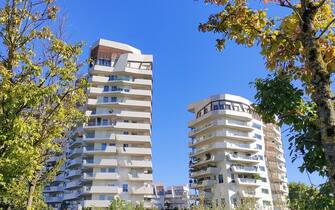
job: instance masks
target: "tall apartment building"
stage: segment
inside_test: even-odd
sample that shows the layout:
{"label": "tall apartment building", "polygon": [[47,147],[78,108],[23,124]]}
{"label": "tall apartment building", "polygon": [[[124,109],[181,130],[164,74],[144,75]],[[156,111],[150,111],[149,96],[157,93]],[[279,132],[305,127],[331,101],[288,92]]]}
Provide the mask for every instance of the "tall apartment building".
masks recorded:
{"label": "tall apartment building", "polygon": [[188,110],[194,114],[194,119],[189,122],[189,126],[191,130],[189,134],[190,139],[189,146],[192,150],[189,155],[190,157],[190,187],[196,191],[193,199],[204,202],[206,206],[218,206],[225,209],[232,209],[237,206],[244,206],[248,207],[256,205],[258,209],[273,209],[273,202],[271,186],[265,158],[266,145],[264,139],[264,125],[256,114],[252,110],[250,103],[247,99],[238,96],[227,94],[211,96],[207,99],[189,105]]}
{"label": "tall apartment building", "polygon": [[60,209],[78,209],[86,207],[106,208],[110,205],[110,201],[116,196],[129,202],[138,204],[144,200],[146,208],[151,206],[150,200],[153,193],[152,185],[151,136],[152,90],[152,55],[145,55],[139,50],[128,45],[116,42],[100,39],[91,49],[90,56],[93,61],[89,69],[87,76],[90,86],[87,91],[88,101],[85,107],[85,113],[89,118],[88,123],[77,129],[72,137],[72,141],[66,146],[66,161],[55,181],[45,188],[45,200],[48,205]]}
{"label": "tall apartment building", "polygon": [[286,172],[286,168],[283,147],[281,139],[281,135],[280,130],[276,125],[270,124],[266,124],[264,128],[265,140],[265,147],[266,145],[265,153],[266,163],[268,170],[270,183],[275,210],[280,210],[287,209],[288,193],[288,182]]}

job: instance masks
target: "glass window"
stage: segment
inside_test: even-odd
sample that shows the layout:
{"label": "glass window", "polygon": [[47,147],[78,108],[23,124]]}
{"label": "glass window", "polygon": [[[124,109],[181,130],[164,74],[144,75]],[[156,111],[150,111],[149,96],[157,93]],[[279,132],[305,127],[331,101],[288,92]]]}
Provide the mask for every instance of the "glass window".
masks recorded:
{"label": "glass window", "polygon": [[267,179],[263,177],[261,177],[262,182],[267,182]]}
{"label": "glass window", "polygon": [[221,173],[218,177],[219,179],[219,183],[223,183],[224,182],[223,179],[223,175]]}
{"label": "glass window", "polygon": [[107,146],[107,144],[106,143],[102,143],[101,146],[101,150],[105,150]]}
{"label": "glass window", "polygon": [[262,126],[261,125],[257,123],[253,123],[252,126],[254,128],[261,130],[262,128]]}
{"label": "glass window", "polygon": [[269,194],[269,190],[267,189],[262,188],[262,193],[267,194]]}
{"label": "glass window", "polygon": [[269,201],[264,200],[263,203],[264,206],[271,206],[271,202]]}
{"label": "glass window", "polygon": [[99,195],[99,200],[105,200],[105,195]]}
{"label": "glass window", "polygon": [[108,125],[108,119],[103,119],[103,123],[101,124],[105,125]]}
{"label": "glass window", "polygon": [[256,144],[258,145],[256,145],[258,150],[262,150],[262,145]]}
{"label": "glass window", "polygon": [[108,168],[107,170],[109,171],[107,172],[114,173],[116,172],[116,168]]}
{"label": "glass window", "polygon": [[117,97],[111,97],[111,102],[117,102]]}
{"label": "glass window", "polygon": [[259,166],[259,168],[261,171],[265,171],[265,167],[263,166]]}
{"label": "glass window", "polygon": [[259,134],[255,133],[254,135],[256,139],[257,139],[261,140],[262,138],[263,137]]}
{"label": "glass window", "polygon": [[95,138],[95,131],[86,131],[85,136],[87,138]]}
{"label": "glass window", "polygon": [[123,184],[122,186],[123,192],[128,192],[128,184]]}
{"label": "glass window", "polygon": [[108,103],[108,97],[103,97],[103,101],[104,103]]}
{"label": "glass window", "polygon": [[109,90],[109,86],[104,86],[103,90],[104,92],[108,92]]}
{"label": "glass window", "polygon": [[115,75],[110,75],[109,77],[109,81],[117,80],[117,76]]}

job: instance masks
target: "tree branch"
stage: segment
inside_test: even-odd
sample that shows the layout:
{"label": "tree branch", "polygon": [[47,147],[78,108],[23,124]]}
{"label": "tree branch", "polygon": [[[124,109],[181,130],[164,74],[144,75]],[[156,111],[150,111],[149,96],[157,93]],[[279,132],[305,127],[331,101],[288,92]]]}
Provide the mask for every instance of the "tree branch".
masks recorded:
{"label": "tree branch", "polygon": [[331,25],[335,22],[335,17],[333,20],[328,23],[326,27],[322,30],[319,36],[314,39],[318,39],[321,38],[323,34],[327,32]]}

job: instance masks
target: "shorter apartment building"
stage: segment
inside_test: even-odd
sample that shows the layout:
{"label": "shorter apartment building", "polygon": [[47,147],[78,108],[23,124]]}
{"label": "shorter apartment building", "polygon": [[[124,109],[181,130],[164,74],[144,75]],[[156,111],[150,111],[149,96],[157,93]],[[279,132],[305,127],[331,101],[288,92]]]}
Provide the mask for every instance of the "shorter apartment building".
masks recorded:
{"label": "shorter apartment building", "polygon": [[156,203],[155,204],[156,208],[169,210],[170,209],[180,209],[180,210],[184,209],[188,209],[190,205],[190,191],[188,185],[170,186],[164,189],[164,185],[161,183],[154,185],[154,189],[155,199]]}
{"label": "shorter apartment building", "polygon": [[272,193],[269,176],[270,177],[265,158],[264,124],[257,115],[253,112],[250,101],[242,97],[228,94],[210,96],[209,98],[189,105],[188,110],[194,114],[194,119],[189,122],[189,127],[191,130],[189,134],[190,139],[189,146],[192,150],[189,155],[190,159],[190,187],[193,192],[192,199],[198,202],[203,202],[206,207],[217,207],[229,210],[236,208],[238,206],[251,206],[257,209],[268,210],[274,209]]}

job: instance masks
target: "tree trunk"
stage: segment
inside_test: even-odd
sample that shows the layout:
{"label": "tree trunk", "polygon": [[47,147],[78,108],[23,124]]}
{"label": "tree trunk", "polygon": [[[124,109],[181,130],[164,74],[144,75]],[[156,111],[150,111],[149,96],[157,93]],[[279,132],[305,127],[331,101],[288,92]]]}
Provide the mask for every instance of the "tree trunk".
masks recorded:
{"label": "tree trunk", "polygon": [[329,174],[329,180],[335,194],[335,115],[334,104],[332,100],[332,92],[330,86],[331,82],[330,78],[330,74],[327,70],[327,66],[323,60],[319,40],[315,39],[316,31],[313,22],[317,10],[307,3],[305,1],[304,9],[302,13],[302,45],[303,45],[306,58],[306,67],[312,71],[312,84],[314,87],[314,91],[312,94],[312,99],[317,105],[318,126],[319,126],[321,137],[321,143],[323,147],[326,160],[327,160],[327,167]]}
{"label": "tree trunk", "polygon": [[26,209],[29,210],[33,209],[32,208],[33,202],[33,198],[37,182],[37,178],[35,178],[32,180],[33,181],[29,183],[29,190],[28,194],[27,205]]}

